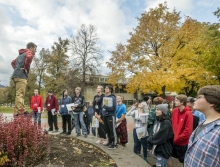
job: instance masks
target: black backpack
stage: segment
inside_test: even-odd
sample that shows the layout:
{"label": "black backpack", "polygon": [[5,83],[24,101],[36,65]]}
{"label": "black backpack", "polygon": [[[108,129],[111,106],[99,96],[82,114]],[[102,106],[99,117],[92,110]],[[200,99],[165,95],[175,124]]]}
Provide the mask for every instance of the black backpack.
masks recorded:
{"label": "black backpack", "polygon": [[199,117],[193,115],[193,131],[196,129],[199,124]]}

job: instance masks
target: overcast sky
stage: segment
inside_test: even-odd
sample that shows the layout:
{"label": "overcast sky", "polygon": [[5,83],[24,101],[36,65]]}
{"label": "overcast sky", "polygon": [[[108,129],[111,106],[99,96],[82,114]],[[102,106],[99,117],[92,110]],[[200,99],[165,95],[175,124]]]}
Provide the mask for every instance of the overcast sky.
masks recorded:
{"label": "overcast sky", "polygon": [[[36,43],[38,46],[38,51],[36,54],[37,57],[39,52],[42,48],[51,48],[53,42],[58,40],[58,37],[68,38],[72,35],[76,34],[77,29],[83,24],[91,24],[95,25],[104,51],[105,61],[108,61],[110,56],[107,51],[115,49],[116,44],[120,42],[124,43],[129,38],[129,34],[137,25],[136,17],[140,17],[142,13],[152,7],[156,7],[159,3],[163,3],[163,0],[18,0],[0,0],[0,80],[0,84],[7,86],[13,70],[10,62],[18,56],[18,50],[25,47],[27,43],[31,41]],[[212,14],[220,5],[220,0],[186,0],[182,1],[172,0],[166,0],[169,8],[173,9],[175,7],[177,11],[181,11],[181,16],[187,15],[202,22],[218,22],[217,18]],[[106,74],[108,71],[105,67],[102,74]]]}

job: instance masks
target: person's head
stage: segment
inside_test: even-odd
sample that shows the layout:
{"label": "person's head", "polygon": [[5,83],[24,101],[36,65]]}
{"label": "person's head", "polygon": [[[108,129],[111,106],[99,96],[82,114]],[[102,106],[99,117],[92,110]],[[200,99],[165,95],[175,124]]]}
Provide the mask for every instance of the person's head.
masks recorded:
{"label": "person's head", "polygon": [[105,93],[108,94],[112,94],[113,92],[113,86],[111,85],[106,85],[105,89]]}
{"label": "person's head", "polygon": [[34,89],[34,94],[35,96],[38,95],[38,89]]}
{"label": "person's head", "polygon": [[67,96],[68,92],[67,89],[65,89],[62,91],[62,95],[63,97]]}
{"label": "person's head", "polygon": [[48,90],[48,94],[50,97],[53,93],[53,91],[52,90]]}
{"label": "person's head", "polygon": [[199,89],[196,100],[195,100],[193,108],[200,111],[204,113],[208,113],[206,112],[213,110],[216,112],[220,113],[220,85],[212,85],[208,86],[205,86]]}
{"label": "person's head", "polygon": [[81,92],[81,88],[80,87],[76,87],[75,89],[75,93],[78,94],[82,93]]}
{"label": "person's head", "polygon": [[99,85],[97,87],[97,93],[103,93],[104,91],[103,86]]}
{"label": "person's head", "polygon": [[162,97],[155,97],[153,100],[153,102],[155,105],[162,104],[164,100],[163,99]]}
{"label": "person's head", "polygon": [[188,97],[187,100],[187,104],[186,104],[189,108],[193,110],[194,103],[195,99],[192,97]]}
{"label": "person's head", "polygon": [[175,106],[178,107],[186,106],[187,100],[187,96],[183,94],[179,94],[181,95],[177,95],[175,98]]}
{"label": "person's head", "polygon": [[35,43],[31,42],[29,42],[26,46],[26,48],[30,50],[34,53],[36,53],[37,45]]}
{"label": "person's head", "polygon": [[141,103],[139,103],[138,106],[139,109],[143,110],[143,106],[145,106]]}
{"label": "person's head", "polygon": [[163,115],[167,116],[168,112],[168,105],[166,104],[160,104],[156,106],[156,116],[158,116],[158,117]]}
{"label": "person's head", "polygon": [[119,95],[117,95],[116,99],[118,104],[121,104],[123,101],[123,96]]}
{"label": "person's head", "polygon": [[145,96],[143,99],[143,101],[148,102],[148,100],[151,98],[149,96]]}
{"label": "person's head", "polygon": [[93,103],[91,102],[89,102],[89,106],[92,107],[93,105]]}

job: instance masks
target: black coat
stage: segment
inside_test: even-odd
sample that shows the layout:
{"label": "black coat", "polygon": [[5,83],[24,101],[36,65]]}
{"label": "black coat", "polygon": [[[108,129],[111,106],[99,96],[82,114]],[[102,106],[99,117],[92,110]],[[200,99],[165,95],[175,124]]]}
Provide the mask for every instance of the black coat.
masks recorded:
{"label": "black coat", "polygon": [[[157,145],[154,151],[155,154],[167,159],[171,156],[173,147],[173,131],[171,121],[169,118],[165,118],[159,121],[161,126],[160,127],[159,131],[155,134],[152,134],[154,135],[148,137],[148,149],[151,150],[152,150],[153,145]],[[155,125],[156,127],[156,124]]]}
{"label": "black coat", "polygon": [[[99,114],[100,116],[101,112],[100,112],[102,108],[102,103],[103,97],[106,95],[103,94],[99,95],[101,96],[95,95],[93,101],[93,108],[95,113],[96,111],[98,115]],[[98,109],[95,108],[95,105],[98,105]]]}

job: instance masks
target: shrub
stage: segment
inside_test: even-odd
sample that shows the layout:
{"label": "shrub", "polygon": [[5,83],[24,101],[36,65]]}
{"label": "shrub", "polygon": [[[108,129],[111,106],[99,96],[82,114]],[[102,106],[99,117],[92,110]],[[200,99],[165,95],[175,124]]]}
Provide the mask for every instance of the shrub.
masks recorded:
{"label": "shrub", "polygon": [[2,153],[2,156],[0,156],[0,162],[5,163],[5,166],[34,166],[42,162],[46,157],[48,153],[48,137],[46,131],[45,131],[40,127],[38,127],[37,123],[32,121],[31,115],[25,115],[23,114],[15,116],[14,117],[11,121],[6,120],[6,117],[5,119],[1,113],[0,116],[0,153]]}

